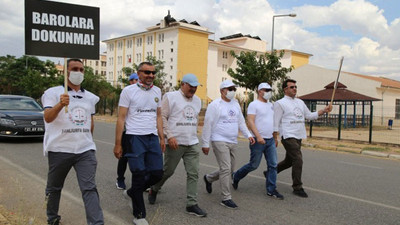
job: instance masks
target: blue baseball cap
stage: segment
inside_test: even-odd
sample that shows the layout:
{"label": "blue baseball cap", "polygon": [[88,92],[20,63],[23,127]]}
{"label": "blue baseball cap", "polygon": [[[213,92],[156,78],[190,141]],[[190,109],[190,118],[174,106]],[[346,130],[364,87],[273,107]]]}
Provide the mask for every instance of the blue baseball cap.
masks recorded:
{"label": "blue baseball cap", "polygon": [[134,80],[132,79],[138,80],[139,78],[137,74],[138,73],[132,73],[129,78],[129,81]]}
{"label": "blue baseball cap", "polygon": [[186,83],[187,83],[192,86],[195,87],[199,86],[200,85],[197,78],[194,74],[189,74],[191,73],[187,74],[183,77],[181,82]]}

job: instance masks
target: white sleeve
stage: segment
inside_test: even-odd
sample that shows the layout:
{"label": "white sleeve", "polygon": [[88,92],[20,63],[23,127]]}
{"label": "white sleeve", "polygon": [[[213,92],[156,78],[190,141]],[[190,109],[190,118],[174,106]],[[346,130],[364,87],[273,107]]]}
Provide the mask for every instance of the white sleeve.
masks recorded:
{"label": "white sleeve", "polygon": [[211,103],[207,108],[205,116],[203,128],[202,133],[202,147],[209,148],[210,144],[209,144],[211,136],[211,133],[214,122],[215,117],[216,117],[215,113],[216,109],[215,104]]}
{"label": "white sleeve", "polygon": [[60,96],[56,96],[58,95],[53,91],[48,89],[48,90],[45,91],[41,98],[41,101],[44,108],[51,108],[53,107],[59,102]]}
{"label": "white sleeve", "polygon": [[120,96],[119,102],[119,106],[127,108],[129,108],[130,102],[129,94],[128,93],[127,89],[129,86],[125,88],[124,88],[121,93]]}
{"label": "white sleeve", "polygon": [[284,113],[282,108],[279,102],[275,102],[273,106],[274,110],[274,114],[273,131],[275,132],[279,132],[279,127],[282,119],[283,113]]}

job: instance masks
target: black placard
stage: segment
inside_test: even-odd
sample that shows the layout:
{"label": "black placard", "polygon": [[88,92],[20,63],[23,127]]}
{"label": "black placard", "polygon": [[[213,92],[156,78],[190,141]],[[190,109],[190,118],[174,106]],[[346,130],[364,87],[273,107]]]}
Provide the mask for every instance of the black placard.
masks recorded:
{"label": "black placard", "polygon": [[100,26],[99,17],[100,11],[98,7],[94,7],[39,0],[25,0],[25,54],[30,55],[49,56],[75,58],[92,59],[99,59],[99,40]]}

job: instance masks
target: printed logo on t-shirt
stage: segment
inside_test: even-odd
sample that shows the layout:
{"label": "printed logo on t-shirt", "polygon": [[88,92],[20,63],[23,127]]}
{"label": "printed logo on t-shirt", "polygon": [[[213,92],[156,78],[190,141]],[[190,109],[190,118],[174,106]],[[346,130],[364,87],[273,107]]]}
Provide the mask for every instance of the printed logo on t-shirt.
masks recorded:
{"label": "printed logo on t-shirt", "polygon": [[299,109],[301,108],[295,107],[293,111],[294,115],[297,119],[302,119],[303,118],[303,114],[301,110]]}
{"label": "printed logo on t-shirt", "polygon": [[157,97],[155,97],[154,100],[157,104],[159,102],[159,98]]}
{"label": "printed logo on t-shirt", "polygon": [[183,110],[183,114],[184,118],[188,121],[192,121],[196,119],[196,115],[195,110],[192,106],[185,106]]}
{"label": "printed logo on t-shirt", "polygon": [[232,109],[228,109],[227,118],[228,119],[222,122],[226,123],[237,123],[237,113],[233,110]]}
{"label": "printed logo on t-shirt", "polygon": [[86,124],[88,120],[86,110],[83,108],[78,106],[69,110],[69,118],[72,123],[79,126],[82,126]]}

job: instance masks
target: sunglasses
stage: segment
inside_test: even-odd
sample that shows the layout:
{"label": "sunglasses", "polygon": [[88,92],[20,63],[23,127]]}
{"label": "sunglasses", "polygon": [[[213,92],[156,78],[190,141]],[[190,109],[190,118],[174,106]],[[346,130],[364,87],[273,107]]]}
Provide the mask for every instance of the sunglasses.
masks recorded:
{"label": "sunglasses", "polygon": [[297,86],[288,86],[288,88],[293,89],[297,89]]}
{"label": "sunglasses", "polygon": [[273,90],[271,89],[259,89],[265,92],[269,92]]}
{"label": "sunglasses", "polygon": [[236,91],[236,87],[229,87],[225,89],[229,90],[227,91]]}
{"label": "sunglasses", "polygon": [[156,73],[156,71],[144,70],[138,70],[141,72],[145,73],[147,75],[153,74],[154,76]]}

